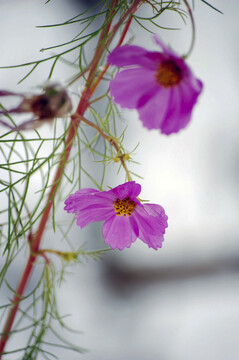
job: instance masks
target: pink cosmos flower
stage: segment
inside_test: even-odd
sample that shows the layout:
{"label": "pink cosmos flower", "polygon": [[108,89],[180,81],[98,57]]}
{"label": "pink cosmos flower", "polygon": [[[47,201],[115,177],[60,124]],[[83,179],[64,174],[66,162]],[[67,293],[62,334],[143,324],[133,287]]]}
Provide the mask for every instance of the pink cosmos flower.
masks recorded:
{"label": "pink cosmos flower", "polygon": [[201,81],[195,78],[192,72],[183,59],[175,54],[172,50],[167,47],[155,36],[154,38],[157,44],[162,48],[163,52],[148,51],[141,47],[133,45],[125,45],[114,49],[108,57],[108,63],[125,69],[117,74],[114,79],[110,82],[110,93],[114,101],[119,104],[122,108],[133,109],[137,109],[140,119],[145,127],[149,129],[161,129],[161,132],[168,135],[186,127],[190,120],[193,108],[202,89],[203,85]]}
{"label": "pink cosmos flower", "polygon": [[152,204],[142,204],[137,198],[141,190],[141,186],[133,181],[118,186],[108,191],[101,192],[95,189],[89,188],[82,189],[71,195],[65,202],[65,210],[69,213],[76,213],[76,224],[82,228],[91,222],[101,221],[105,221],[103,227],[103,235],[106,243],[114,249],[124,250],[125,246],[129,248],[134,241],[139,238],[149,246],[156,250],[162,246],[163,238],[167,224],[167,217],[164,210],[160,205]]}

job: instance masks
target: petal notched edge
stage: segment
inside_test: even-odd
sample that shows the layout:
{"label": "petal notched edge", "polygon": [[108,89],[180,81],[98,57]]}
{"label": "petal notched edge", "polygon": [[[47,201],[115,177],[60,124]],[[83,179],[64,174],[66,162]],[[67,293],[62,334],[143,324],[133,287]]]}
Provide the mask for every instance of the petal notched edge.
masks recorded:
{"label": "petal notched edge", "polygon": [[122,216],[118,216],[114,215],[104,223],[103,228],[103,234],[105,241],[105,243],[112,247],[112,249],[117,249],[122,250],[127,247],[128,249],[136,239],[137,237],[131,226],[130,219],[128,216],[124,217]]}
{"label": "petal notched edge", "polygon": [[142,209],[138,209],[136,214],[135,219],[138,225],[139,231],[139,235],[138,237],[150,247],[156,250],[161,247],[164,240],[163,236],[165,232],[165,228],[167,227],[167,217],[164,210],[160,205],[154,204],[144,204]]}

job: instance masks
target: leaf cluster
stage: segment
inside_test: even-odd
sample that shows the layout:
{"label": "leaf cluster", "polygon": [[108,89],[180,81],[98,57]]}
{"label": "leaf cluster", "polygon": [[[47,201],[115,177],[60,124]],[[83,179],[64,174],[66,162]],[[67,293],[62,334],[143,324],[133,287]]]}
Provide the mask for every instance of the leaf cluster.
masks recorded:
{"label": "leaf cluster", "polygon": [[[68,333],[73,331],[67,327],[64,318],[59,315],[56,297],[56,283],[59,283],[59,277],[58,272],[54,267],[54,265],[38,264],[40,276],[33,289],[21,300],[21,304],[15,326],[10,335],[14,335],[14,348],[4,352],[5,356],[12,354],[16,354],[17,358],[22,360],[37,359],[39,358],[48,360],[55,359],[54,349],[59,348],[63,351],[74,351],[83,354],[86,350],[69,342],[66,338]],[[2,315],[3,319],[6,311],[10,305],[3,305],[0,310],[5,310]],[[7,282],[10,292],[14,295],[14,291]],[[44,339],[47,332],[47,341]],[[22,344],[18,348],[16,344]]]}

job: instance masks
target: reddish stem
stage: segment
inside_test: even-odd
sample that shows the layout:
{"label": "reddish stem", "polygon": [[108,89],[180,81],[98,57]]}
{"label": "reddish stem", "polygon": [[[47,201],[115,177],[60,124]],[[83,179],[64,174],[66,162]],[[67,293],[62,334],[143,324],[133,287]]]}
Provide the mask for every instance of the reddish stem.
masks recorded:
{"label": "reddish stem", "polygon": [[[102,72],[101,72],[99,76],[93,85],[91,89],[92,92],[94,92],[98,86],[101,80],[102,80],[110,65],[108,63],[104,68]],[[116,47],[117,47],[121,46],[123,42],[129,28],[131,24],[133,17],[131,16],[128,22],[127,22],[123,31],[120,39]]]}
{"label": "reddish stem", "polygon": [[[52,186],[47,198],[46,206],[44,210],[38,227],[35,234],[31,236],[29,243],[31,251],[24,270],[21,277],[14,297],[12,301],[12,305],[9,311],[0,341],[0,360],[4,352],[5,346],[10,335],[13,323],[27,284],[31,275],[38,253],[43,234],[53,205],[54,197],[59,187],[62,176],[70,154],[80,121],[79,117],[72,115],[70,128],[69,128],[64,150],[52,184]],[[103,28],[99,38],[98,45],[91,63],[91,69],[88,76],[85,89],[83,93],[76,112],[79,115],[83,116],[89,105],[89,101],[103,75],[101,76],[95,87],[93,83],[98,64],[106,47],[112,40],[114,35],[122,24],[130,14],[136,11],[141,0],[136,0],[132,6],[127,11],[113,28],[106,42],[104,40],[108,34],[111,26],[113,17],[118,0],[113,0],[107,15],[107,26]],[[121,45],[130,25],[132,18],[131,17],[125,27],[118,45]],[[111,20],[108,22],[108,18],[110,16]]]}
{"label": "reddish stem", "polygon": [[[41,240],[46,226],[53,203],[54,196],[60,183],[61,178],[66,164],[68,160],[73,143],[74,138],[76,133],[79,122],[73,118],[71,124],[66,142],[65,149],[61,157],[61,160],[59,165],[49,194],[47,200],[47,204],[44,210],[37,230],[35,234],[30,242],[30,247],[31,251],[26,265],[18,286],[14,297],[12,301],[12,305],[10,310],[4,327],[2,336],[0,342],[0,360],[4,350],[5,346],[10,334],[11,330],[20,302],[29,279],[33,269],[36,258],[37,253],[39,249]],[[86,96],[82,96],[80,103],[80,112],[84,113],[88,105],[87,94],[89,92],[85,91]]]}

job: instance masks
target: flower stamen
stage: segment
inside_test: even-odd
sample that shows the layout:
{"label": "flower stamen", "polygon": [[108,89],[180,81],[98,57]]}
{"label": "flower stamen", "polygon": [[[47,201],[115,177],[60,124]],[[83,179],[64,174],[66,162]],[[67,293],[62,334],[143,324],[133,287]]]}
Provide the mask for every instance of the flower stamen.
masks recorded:
{"label": "flower stamen", "polygon": [[114,201],[114,208],[117,216],[122,216],[126,217],[126,215],[131,216],[137,204],[128,197],[127,198],[120,200],[122,199],[116,199],[118,200]]}
{"label": "flower stamen", "polygon": [[156,79],[158,83],[162,86],[166,87],[170,87],[174,86],[178,84],[182,78],[182,75],[181,70],[173,60],[167,60],[160,63],[160,64],[156,74]]}

